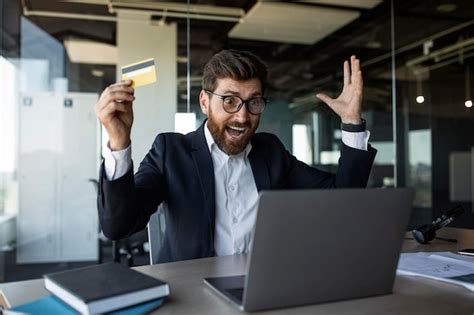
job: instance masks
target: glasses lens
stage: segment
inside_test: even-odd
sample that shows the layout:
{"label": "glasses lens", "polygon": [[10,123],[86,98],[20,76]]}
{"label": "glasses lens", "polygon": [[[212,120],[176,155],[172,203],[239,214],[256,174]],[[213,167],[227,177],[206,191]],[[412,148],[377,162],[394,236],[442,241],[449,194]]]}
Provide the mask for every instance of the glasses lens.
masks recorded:
{"label": "glasses lens", "polygon": [[234,96],[227,96],[223,98],[223,105],[225,110],[230,113],[235,112],[237,111],[241,102],[241,101],[238,97]]}
{"label": "glasses lens", "polygon": [[258,97],[260,98],[256,98],[249,100],[249,105],[248,107],[250,112],[254,114],[259,114],[264,111],[263,110],[265,106],[265,102],[264,98]]}

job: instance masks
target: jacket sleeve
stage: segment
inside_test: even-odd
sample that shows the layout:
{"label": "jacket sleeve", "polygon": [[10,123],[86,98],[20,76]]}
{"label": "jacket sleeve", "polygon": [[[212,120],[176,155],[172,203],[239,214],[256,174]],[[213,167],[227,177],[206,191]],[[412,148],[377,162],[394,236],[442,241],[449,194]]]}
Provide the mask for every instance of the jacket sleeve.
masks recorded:
{"label": "jacket sleeve", "polygon": [[342,143],[341,155],[339,160],[338,167],[336,174],[331,173],[319,170],[304,163],[296,159],[297,158],[286,151],[289,169],[288,176],[289,186],[292,188],[347,188],[366,187],[374,159],[377,151],[369,145],[367,151],[352,148]]}
{"label": "jacket sleeve", "polygon": [[109,181],[106,177],[103,163],[102,163],[99,176],[98,199],[97,198],[100,225],[105,236],[114,240],[121,239],[145,228],[151,215],[156,211],[160,203],[164,200],[167,190],[164,172],[164,160],[166,149],[166,143],[164,135],[158,135],[154,142],[152,147],[141,163],[137,173],[133,176],[133,167],[123,176],[115,180]]}

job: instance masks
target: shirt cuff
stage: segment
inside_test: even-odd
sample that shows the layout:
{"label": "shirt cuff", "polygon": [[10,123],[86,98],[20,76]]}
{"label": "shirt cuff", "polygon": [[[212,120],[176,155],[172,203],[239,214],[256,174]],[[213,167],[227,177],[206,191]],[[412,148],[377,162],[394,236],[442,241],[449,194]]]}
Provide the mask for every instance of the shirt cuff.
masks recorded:
{"label": "shirt cuff", "polygon": [[349,132],[342,130],[342,142],[349,147],[361,150],[367,151],[369,138],[370,136],[370,131],[366,130],[367,131],[357,132]]}
{"label": "shirt cuff", "polygon": [[105,173],[107,180],[111,181],[119,178],[125,175],[130,169],[132,164],[131,153],[131,144],[126,148],[122,150],[116,151],[111,151],[108,143],[103,149]]}

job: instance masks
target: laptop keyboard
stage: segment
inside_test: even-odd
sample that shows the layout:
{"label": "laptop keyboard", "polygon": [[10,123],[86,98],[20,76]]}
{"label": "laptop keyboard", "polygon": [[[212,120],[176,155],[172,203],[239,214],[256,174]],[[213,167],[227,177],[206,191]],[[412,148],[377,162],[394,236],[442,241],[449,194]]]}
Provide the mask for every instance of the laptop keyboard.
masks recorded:
{"label": "laptop keyboard", "polygon": [[236,288],[234,289],[227,289],[226,291],[231,295],[237,299],[237,300],[242,302],[244,289],[242,288]]}

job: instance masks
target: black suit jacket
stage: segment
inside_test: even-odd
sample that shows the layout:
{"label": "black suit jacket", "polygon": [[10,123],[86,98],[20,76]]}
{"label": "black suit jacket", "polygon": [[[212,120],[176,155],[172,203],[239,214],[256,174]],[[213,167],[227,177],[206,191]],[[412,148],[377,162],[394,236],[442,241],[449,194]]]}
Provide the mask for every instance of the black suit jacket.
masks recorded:
{"label": "black suit jacket", "polygon": [[[111,239],[120,239],[145,228],[151,215],[157,210],[158,205],[163,204],[165,212],[166,233],[160,255],[160,262],[174,261],[214,256],[215,208],[214,173],[212,160],[205,137],[203,124],[199,129],[186,135],[174,133],[164,133],[157,136],[152,147],[140,165],[138,172],[134,176],[133,168],[124,176],[113,181],[106,180],[102,164],[99,184],[98,204],[100,223],[104,234]],[[369,146],[368,151],[359,150],[343,145],[337,173],[333,174],[313,168],[298,160],[286,150],[283,145],[275,135],[267,133],[256,133],[251,140],[252,148],[248,157],[258,191],[277,189],[296,189],[348,187],[365,187],[377,151]]]}

